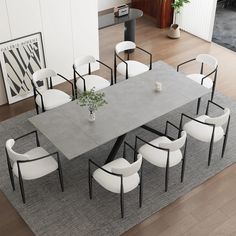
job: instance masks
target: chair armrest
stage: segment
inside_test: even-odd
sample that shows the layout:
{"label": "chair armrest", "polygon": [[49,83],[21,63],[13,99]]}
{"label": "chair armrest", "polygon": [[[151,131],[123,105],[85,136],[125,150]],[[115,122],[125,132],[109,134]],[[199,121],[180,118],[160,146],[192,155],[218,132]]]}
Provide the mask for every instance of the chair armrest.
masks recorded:
{"label": "chair armrest", "polygon": [[128,63],[123,59],[115,52],[115,57],[117,57],[123,62],[127,65],[125,66],[128,66]]}
{"label": "chair armrest", "polygon": [[[205,125],[214,126],[215,128],[215,125],[213,124],[208,123],[204,122],[198,120],[183,113],[181,115],[181,122],[184,116],[185,117],[197,122]],[[180,130],[182,130],[182,126],[179,127],[181,127]]]}
{"label": "chair armrest", "polygon": [[17,164],[20,163],[18,164],[22,163],[26,163],[40,160],[54,155],[57,155],[57,159],[59,157],[59,153],[57,152],[53,152],[55,153],[50,153],[44,156],[29,160],[19,160],[18,159]]}
{"label": "chair armrest", "polygon": [[222,110],[224,110],[224,107],[223,107],[216,103],[210,100],[208,100],[207,106],[205,114],[208,115],[210,104],[214,105]]}
{"label": "chair armrest", "polygon": [[44,111],[45,110],[44,107],[43,96],[42,95],[38,90],[34,84],[32,80],[31,83],[32,81],[32,85],[34,90],[34,95],[36,99],[36,91],[37,93],[40,97],[42,105],[42,110]]}
{"label": "chair armrest", "polygon": [[205,76],[201,79],[201,86],[203,84],[204,80],[205,79],[217,71],[217,68],[215,69],[211,72]]}
{"label": "chair armrest", "polygon": [[145,143],[145,144],[149,144],[148,145],[157,149],[164,150],[162,151],[167,151],[169,154],[169,149],[159,147],[152,144],[141,138],[137,136],[135,138],[135,142],[136,144],[138,140],[139,140]]}
{"label": "chair armrest", "polygon": [[188,63],[196,60],[196,58],[192,59],[191,59],[182,63],[178,65],[177,66],[177,72],[178,72],[180,67],[183,65],[187,64]]}
{"label": "chair armrest", "polygon": [[98,63],[104,66],[110,70],[111,74],[111,85],[113,85],[113,72],[112,68],[107,65],[99,60],[96,60]]}
{"label": "chair armrest", "polygon": [[139,154],[137,150],[135,149],[137,148],[132,147],[130,144],[125,141],[124,144],[123,154],[123,158],[126,159],[126,147],[128,147],[133,150],[134,154],[134,160],[135,160],[138,154]]}
{"label": "chair armrest", "polygon": [[[76,75],[77,75],[83,80],[84,86],[84,91],[86,91],[86,85],[85,80],[82,75],[80,75],[77,71],[73,65],[73,67],[74,71]],[[76,82],[75,85],[76,87]]]}
{"label": "chair armrest", "polygon": [[160,136],[165,136],[165,134],[148,126],[146,125],[142,125],[141,128],[142,128],[157,135]]}
{"label": "chair armrest", "polygon": [[172,139],[173,140],[175,139],[169,136],[168,135],[168,129],[169,125],[170,125],[175,128],[180,132],[183,130],[181,129],[169,121],[166,121],[165,133],[165,137],[166,135],[167,137]]}
{"label": "chair armrest", "polygon": [[179,134],[178,136],[180,137],[182,128],[183,124],[183,118],[185,117],[189,119],[197,122],[201,124],[211,126],[213,127],[212,134],[214,134],[215,130],[215,126],[214,124],[210,124],[205,122],[199,121],[201,120],[194,119],[194,118],[183,113],[181,115],[180,123],[179,128],[180,126]]}
{"label": "chair armrest", "polygon": [[72,94],[74,100],[75,97],[74,90],[74,86],[72,82],[70,80],[58,73],[56,74],[67,82],[71,84],[72,90]]}
{"label": "chair armrest", "polygon": [[36,143],[39,148],[40,144],[38,136],[38,132],[35,130],[33,131],[32,131],[23,135],[19,137],[15,138],[15,140],[18,140],[23,138],[29,135],[34,134],[35,134],[36,142]]}
{"label": "chair armrest", "polygon": [[94,162],[93,160],[89,159],[89,172],[91,169],[91,164],[92,164],[98,168],[109,174],[120,177],[124,177],[120,174],[117,174],[109,171],[105,169],[101,166]]}
{"label": "chair armrest", "polygon": [[150,56],[150,63],[149,70],[153,69],[152,68],[152,54],[149,52],[138,46],[136,46],[136,48],[144,52]]}

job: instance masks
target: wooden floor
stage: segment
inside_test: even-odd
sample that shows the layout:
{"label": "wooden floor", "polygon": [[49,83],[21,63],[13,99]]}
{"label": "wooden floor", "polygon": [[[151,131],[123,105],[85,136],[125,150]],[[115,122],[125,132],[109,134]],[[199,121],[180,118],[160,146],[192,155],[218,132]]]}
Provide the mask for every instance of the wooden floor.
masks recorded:
{"label": "wooden floor", "polygon": [[[153,236],[159,235],[163,236],[194,235],[198,236],[207,235],[236,235],[236,165],[233,165],[207,181],[176,201],[128,231],[122,236]],[[236,57],[235,53],[213,43],[211,44],[186,33],[182,33],[180,40],[171,40],[166,37],[167,29],[157,29],[150,20],[143,18],[137,21],[137,28],[136,41],[138,45],[153,53],[153,60],[163,60],[174,66],[183,61],[194,57],[200,53],[209,53],[216,57],[219,61],[219,71],[217,85],[217,89],[226,95],[236,99],[236,84],[235,79]],[[33,235],[27,226],[7,200],[2,192],[0,192],[0,235],[20,235],[24,236]],[[114,47],[116,43],[123,40],[123,25],[118,25],[100,31],[100,55],[102,60],[113,67],[113,55]],[[32,98],[10,106],[4,105],[0,107],[0,121],[32,109],[34,105]],[[59,86],[67,92],[70,88],[63,84]],[[134,54],[141,60],[148,60],[139,54]],[[185,71],[189,71],[196,68],[193,66],[188,66]]]}

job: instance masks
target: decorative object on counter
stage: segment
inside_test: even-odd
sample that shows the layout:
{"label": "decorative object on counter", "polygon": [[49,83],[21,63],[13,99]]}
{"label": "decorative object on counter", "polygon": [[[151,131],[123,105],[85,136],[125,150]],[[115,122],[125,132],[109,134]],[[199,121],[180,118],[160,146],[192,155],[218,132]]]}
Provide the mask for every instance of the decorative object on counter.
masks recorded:
{"label": "decorative object on counter", "polygon": [[129,6],[125,4],[126,5],[122,5],[114,8],[114,15],[117,17],[121,17],[129,14]]}
{"label": "decorative object on counter", "polygon": [[[45,60],[43,46],[41,31],[37,33],[32,34],[1,43],[0,44],[0,61],[4,80],[8,103],[11,104],[27,98],[33,96],[33,90],[31,82],[32,77],[34,72],[43,68],[45,68]],[[46,86],[42,84],[41,86]]]}
{"label": "decorative object on counter", "polygon": [[162,83],[157,81],[155,83],[155,91],[158,92],[162,91]]}
{"label": "decorative object on counter", "polygon": [[105,97],[105,93],[95,92],[94,88],[89,91],[86,91],[81,94],[78,95],[78,101],[80,102],[80,106],[87,106],[90,113],[89,116],[89,121],[93,122],[93,120],[94,122],[96,117],[95,115],[95,111],[97,111],[99,107],[101,107],[106,104],[107,104],[107,101],[103,98]]}
{"label": "decorative object on counter", "polygon": [[174,10],[174,18],[173,23],[170,27],[168,34],[168,37],[174,39],[180,38],[180,30],[179,26],[176,22],[177,15],[180,14],[181,10],[181,9],[184,5],[185,4],[189,3],[191,1],[189,0],[175,0],[172,4],[172,6]]}

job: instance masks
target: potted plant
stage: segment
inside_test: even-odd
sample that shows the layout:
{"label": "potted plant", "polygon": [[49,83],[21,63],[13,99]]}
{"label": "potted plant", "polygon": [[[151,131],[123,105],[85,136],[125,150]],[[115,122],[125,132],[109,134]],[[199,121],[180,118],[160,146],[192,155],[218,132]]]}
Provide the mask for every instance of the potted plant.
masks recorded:
{"label": "potted plant", "polygon": [[179,26],[176,22],[177,15],[180,14],[181,10],[181,9],[184,5],[185,4],[190,2],[190,0],[175,0],[172,4],[172,6],[174,10],[174,18],[173,23],[170,27],[169,31],[168,36],[169,37],[173,39],[181,38],[180,37],[180,30]]}
{"label": "potted plant", "polygon": [[80,106],[87,106],[89,111],[89,120],[91,121],[95,121],[95,111],[97,111],[99,107],[104,106],[102,105],[107,104],[106,100],[104,99],[105,95],[104,93],[95,92],[94,88],[89,91],[86,91],[81,94],[79,94],[78,99],[79,103],[80,101]]}

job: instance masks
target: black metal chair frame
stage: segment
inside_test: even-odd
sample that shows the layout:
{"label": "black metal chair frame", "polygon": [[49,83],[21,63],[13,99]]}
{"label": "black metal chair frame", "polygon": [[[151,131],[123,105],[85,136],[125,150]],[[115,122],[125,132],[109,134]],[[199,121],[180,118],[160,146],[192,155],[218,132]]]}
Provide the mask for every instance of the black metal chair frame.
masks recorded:
{"label": "black metal chair frame", "polygon": [[[64,186],[62,170],[59,154],[58,152],[54,152],[47,155],[37,158],[30,160],[19,160],[17,161],[18,175],[19,182],[21,193],[23,203],[25,203],[25,193],[24,189],[23,180],[21,172],[20,165],[22,163],[27,163],[40,160],[46,158],[50,156],[56,155],[57,159],[58,167],[58,171],[61,189],[63,193],[64,191]],[[11,160],[10,160],[8,152],[6,148],[5,148],[7,160],[8,169],[12,187],[13,189],[14,192],[15,190],[14,175],[12,169]],[[37,131],[33,131],[29,133],[28,133],[14,139],[14,140],[18,140],[23,138],[32,134],[35,134],[36,142],[37,147],[40,147],[40,144]]]}
{"label": "black metal chair frame", "polygon": [[[167,155],[167,159],[165,173],[165,192],[169,191],[168,190],[169,174],[169,166],[170,150],[168,149],[159,147],[154,145],[140,137],[136,136],[135,141],[135,149],[137,149],[138,143],[138,141],[141,141],[146,144],[154,148],[164,151],[166,151]],[[173,126],[175,128],[179,131],[178,133],[178,137],[179,139],[182,130],[178,127],[172,123],[166,120],[165,133],[162,133],[148,126],[142,127],[149,131],[159,136],[165,136],[171,140],[175,140],[174,138],[168,135],[168,129],[169,125]],[[181,178],[181,182],[183,182],[184,178],[185,171],[186,157],[187,142],[187,138],[186,138],[183,155],[182,161]]]}
{"label": "black metal chair frame", "polygon": [[[120,200],[121,214],[121,218],[124,218],[124,196],[123,179],[123,175],[121,174],[117,174],[109,171],[103,168],[92,160],[90,159],[89,158],[88,164],[89,166],[88,171],[89,189],[89,196],[91,200],[92,198],[92,192],[93,194],[92,187],[92,183],[93,177],[91,169],[91,165],[93,165],[98,168],[111,175],[115,176],[120,177],[121,182],[120,195]],[[141,167],[139,171],[140,180],[139,187],[139,205],[140,209],[142,207],[143,193],[143,187],[142,174],[143,170],[142,165],[141,163]],[[135,155],[134,155],[135,157],[138,153],[129,143],[125,142],[124,141],[123,158],[126,159],[126,148],[127,146],[133,150]],[[134,158],[134,161],[136,161],[136,158]]]}
{"label": "black metal chair frame", "polygon": [[[208,166],[210,166],[212,155],[213,148],[214,142],[215,126],[216,128],[215,124],[212,124],[200,121],[194,118],[183,113],[181,115],[180,125],[180,129],[182,129],[183,123],[183,121],[184,117],[197,122],[204,125],[210,126],[213,128],[211,138],[209,150],[208,159]],[[226,126],[226,130],[224,136],[223,145],[221,154],[221,158],[225,157],[224,156],[226,146],[227,142],[229,129],[230,121],[230,115]],[[209,100],[207,104],[207,106],[206,110],[205,115],[208,115],[209,111],[209,108],[210,104],[214,105],[219,108],[223,110],[225,109],[221,106],[210,100]]]}
{"label": "black metal chair frame", "polygon": [[[78,78],[76,77],[77,75],[83,80],[84,90],[84,91],[88,91],[86,89],[86,82],[84,78],[76,69],[75,65],[73,64],[74,79],[75,93],[76,99],[77,97],[78,89],[76,83]],[[114,84],[113,79],[113,72],[112,68],[107,65],[99,60],[96,60],[96,62],[97,62],[110,70],[111,76],[111,80],[110,85],[113,85]],[[91,63],[88,63],[88,75],[91,75],[92,71],[91,73]]]}
{"label": "black metal chair frame", "polygon": [[[37,103],[36,102],[36,96],[39,95],[41,99],[42,108],[42,112],[45,112],[46,111],[45,108],[42,94],[39,92],[33,81],[31,81],[33,88],[35,104],[36,110],[38,115],[39,113],[39,107]],[[74,86],[72,82],[68,79],[61,75],[62,74],[57,73],[57,77],[58,76],[63,79],[67,82],[71,84],[72,94],[72,100],[76,99],[75,98],[75,95]],[[47,81],[47,89],[53,89],[52,77],[48,77],[50,78],[45,78],[47,79],[49,79],[49,83],[48,84],[48,80]]]}
{"label": "black metal chair frame", "polygon": [[[124,78],[128,79],[128,63],[117,54],[115,50],[114,52],[114,66],[115,74],[114,79],[116,84],[117,80],[117,58],[124,63],[125,63],[126,67],[126,77]],[[149,52],[137,46],[136,47],[136,48],[144,52],[150,56],[150,61],[149,70],[153,69],[152,68],[152,54]],[[128,50],[124,52],[128,53],[127,54],[127,60],[130,60],[130,53],[132,53]]]}
{"label": "black metal chair frame", "polygon": [[[204,79],[205,79],[211,75],[214,74],[212,90],[211,95],[211,99],[209,100],[213,101],[215,90],[216,83],[218,70],[218,66],[216,66],[216,68],[212,71],[202,78],[201,83],[201,85],[203,85]],[[179,72],[180,67],[191,62],[196,60],[196,58],[192,59],[191,59],[182,63],[177,66],[177,72]],[[199,99],[198,97],[197,105],[197,109],[196,114],[200,113],[199,112],[201,100],[201,96]],[[200,74],[204,75],[203,74],[204,70],[204,63],[201,63]]]}

